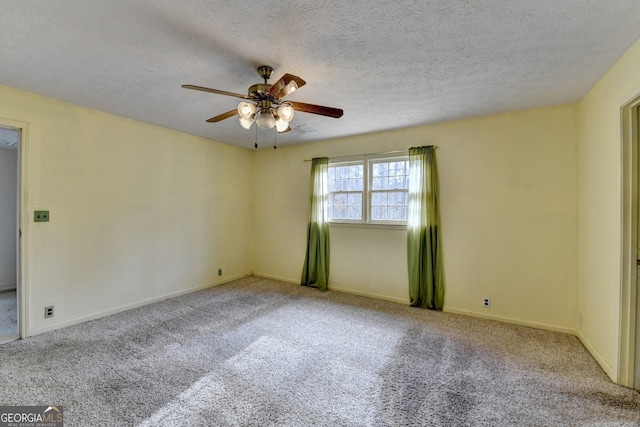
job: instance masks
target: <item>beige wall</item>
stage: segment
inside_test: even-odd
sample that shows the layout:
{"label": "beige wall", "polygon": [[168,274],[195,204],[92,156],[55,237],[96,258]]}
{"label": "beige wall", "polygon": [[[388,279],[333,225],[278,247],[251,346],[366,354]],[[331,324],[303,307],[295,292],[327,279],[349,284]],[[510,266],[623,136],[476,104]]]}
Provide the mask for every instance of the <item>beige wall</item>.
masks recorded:
{"label": "beige wall", "polygon": [[16,285],[16,220],[17,174],[17,150],[4,148],[0,148],[0,290],[15,289]]}
{"label": "beige wall", "polygon": [[579,273],[578,314],[582,321],[578,326],[578,334],[612,379],[618,381],[619,367],[621,287],[621,196],[622,178],[621,119],[620,108],[640,93],[640,42],[638,40],[592,89],[580,103],[579,126],[579,181],[580,185],[579,220]]}
{"label": "beige wall", "polygon": [[[294,281],[300,280],[305,244],[310,164],[302,161],[315,156],[337,156],[405,149],[416,145],[437,144],[440,172],[442,225],[446,290],[445,310],[482,316],[572,333],[576,326],[578,168],[577,163],[577,108],[571,105],[508,113],[473,119],[255,152],[255,237],[254,274]],[[407,302],[406,231],[398,230],[333,226],[331,230],[331,265],[330,288],[403,302]],[[483,308],[481,302],[484,296],[492,298],[491,309]]]}
{"label": "beige wall", "polygon": [[[207,286],[251,273],[252,260],[249,256],[252,238],[253,208],[253,155],[250,151],[0,86],[0,118],[27,123],[29,130],[24,152],[28,166],[28,192],[25,210],[28,219],[34,210],[50,210],[50,223],[27,223],[28,277],[28,334],[37,333],[201,287]],[[55,306],[55,318],[44,319],[43,309],[51,304]],[[223,277],[217,277],[217,268],[223,268]]]}

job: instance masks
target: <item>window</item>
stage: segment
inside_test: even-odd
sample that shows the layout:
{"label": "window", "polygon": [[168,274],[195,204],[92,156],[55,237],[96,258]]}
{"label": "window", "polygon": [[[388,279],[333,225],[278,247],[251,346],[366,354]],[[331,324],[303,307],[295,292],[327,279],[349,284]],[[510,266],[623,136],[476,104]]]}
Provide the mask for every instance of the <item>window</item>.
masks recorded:
{"label": "window", "polygon": [[406,157],[390,158],[365,159],[347,162],[333,162],[329,164],[328,173],[328,216],[330,222],[378,224],[406,224],[407,218],[408,191],[409,183],[409,163]]}
{"label": "window", "polygon": [[345,221],[361,221],[363,217],[364,169],[363,162],[353,164],[347,163],[341,163],[334,166],[330,164],[328,170],[328,212],[329,220]]}
{"label": "window", "polygon": [[373,221],[385,221],[406,222],[407,218],[408,195],[409,181],[409,164],[408,160],[397,160],[395,161],[371,161],[370,170],[371,168],[371,183],[370,187],[371,201],[371,212],[370,219]]}

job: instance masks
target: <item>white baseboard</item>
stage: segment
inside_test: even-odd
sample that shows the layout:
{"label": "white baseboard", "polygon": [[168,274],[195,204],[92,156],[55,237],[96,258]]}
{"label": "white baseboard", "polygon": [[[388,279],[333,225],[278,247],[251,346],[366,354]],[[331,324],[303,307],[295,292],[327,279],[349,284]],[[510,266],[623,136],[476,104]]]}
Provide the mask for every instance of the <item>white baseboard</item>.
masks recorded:
{"label": "white baseboard", "polygon": [[290,278],[285,278],[283,277],[266,274],[260,273],[253,273],[253,276],[257,277],[262,278],[280,281],[282,282],[300,285],[300,281],[298,279],[297,281]]}
{"label": "white baseboard", "polygon": [[332,291],[340,292],[350,294],[372,298],[377,299],[398,303],[404,305],[409,305],[410,303],[409,299],[405,299],[372,293],[360,291],[345,288],[330,286],[327,288]]}
{"label": "white baseboard", "polygon": [[243,274],[233,277],[227,278],[223,280],[210,284],[203,285],[175,292],[125,305],[86,316],[79,317],[51,325],[31,329],[25,332],[25,337],[37,335],[73,325],[100,318],[150,304],[179,296],[217,286],[252,275],[250,274]]}
{"label": "white baseboard", "polygon": [[16,290],[16,285],[2,285],[4,286],[0,286],[0,292],[2,292]]}
{"label": "white baseboard", "polygon": [[[332,286],[328,286],[328,290],[338,292],[345,293],[377,299],[389,301],[399,303],[405,305],[409,305],[409,300],[372,293],[359,291],[350,289]],[[254,276],[268,279],[277,280],[283,282],[295,284],[300,286],[300,281],[287,278],[260,273],[254,273]]]}
{"label": "white baseboard", "polygon": [[7,334],[9,335],[4,335],[0,336],[0,344],[2,344],[13,341],[21,338],[19,334]]}
{"label": "white baseboard", "polygon": [[523,320],[500,316],[490,315],[473,311],[447,307],[445,306],[443,310],[445,312],[463,315],[497,321],[505,323],[514,324],[539,329],[563,333],[576,336],[576,330],[571,328],[562,327],[543,323],[527,321]]}
{"label": "white baseboard", "polygon": [[580,331],[576,331],[576,335],[583,345],[587,350],[594,358],[609,377],[614,383],[618,383],[618,379],[616,373],[614,369],[586,338],[582,334]]}

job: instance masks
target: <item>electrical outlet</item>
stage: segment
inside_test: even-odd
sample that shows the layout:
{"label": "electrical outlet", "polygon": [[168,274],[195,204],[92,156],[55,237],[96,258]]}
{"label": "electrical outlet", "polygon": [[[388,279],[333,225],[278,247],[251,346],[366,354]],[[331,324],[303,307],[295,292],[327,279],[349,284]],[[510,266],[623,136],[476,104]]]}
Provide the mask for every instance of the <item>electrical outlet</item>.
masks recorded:
{"label": "electrical outlet", "polygon": [[222,276],[222,269],[218,269],[218,276]]}
{"label": "electrical outlet", "polygon": [[44,310],[44,316],[45,318],[49,318],[54,317],[54,306],[46,306]]}
{"label": "electrical outlet", "polygon": [[49,222],[50,214],[49,216],[49,211],[34,211],[34,222]]}
{"label": "electrical outlet", "polygon": [[486,308],[490,308],[491,302],[489,297],[485,297],[483,300],[483,306]]}

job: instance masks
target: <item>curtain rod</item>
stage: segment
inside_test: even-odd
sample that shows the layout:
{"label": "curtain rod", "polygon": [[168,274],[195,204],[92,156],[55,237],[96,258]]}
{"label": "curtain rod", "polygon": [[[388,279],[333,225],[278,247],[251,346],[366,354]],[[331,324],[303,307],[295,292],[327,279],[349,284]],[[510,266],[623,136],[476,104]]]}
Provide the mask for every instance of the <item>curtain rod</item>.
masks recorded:
{"label": "curtain rod", "polygon": [[[360,154],[348,155],[344,156],[330,157],[329,160],[335,160],[342,159],[355,158],[380,155],[395,154],[401,154],[399,153],[407,154],[409,149],[404,150],[400,150],[381,152],[370,153]],[[308,162],[312,161],[312,159],[304,159],[303,162]],[[431,145],[430,147],[438,148],[439,147]]]}

